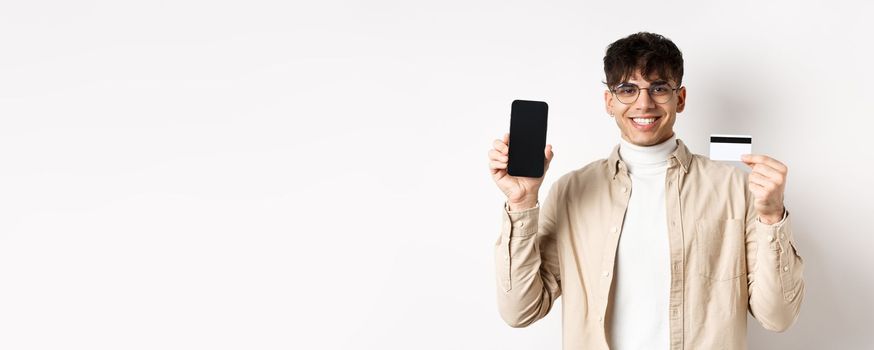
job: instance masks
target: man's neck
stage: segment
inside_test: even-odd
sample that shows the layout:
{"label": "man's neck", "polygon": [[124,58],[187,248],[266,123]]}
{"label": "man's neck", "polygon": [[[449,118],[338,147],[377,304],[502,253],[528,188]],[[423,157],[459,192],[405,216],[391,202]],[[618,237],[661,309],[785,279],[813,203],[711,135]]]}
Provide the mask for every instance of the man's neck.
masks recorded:
{"label": "man's neck", "polygon": [[620,147],[619,151],[620,157],[627,165],[631,172],[637,169],[642,170],[665,167],[670,156],[678,147],[675,135],[661,143],[650,146],[641,146],[633,144],[624,139],[620,139]]}

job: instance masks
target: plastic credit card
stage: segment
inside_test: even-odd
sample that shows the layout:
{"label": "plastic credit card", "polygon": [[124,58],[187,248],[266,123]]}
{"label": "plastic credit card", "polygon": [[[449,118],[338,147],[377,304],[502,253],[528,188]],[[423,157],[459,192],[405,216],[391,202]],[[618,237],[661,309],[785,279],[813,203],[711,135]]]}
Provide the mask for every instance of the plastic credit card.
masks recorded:
{"label": "plastic credit card", "polygon": [[752,154],[752,136],[748,135],[711,135],[710,140],[710,159],[714,160],[729,161],[741,161],[741,156],[744,154]]}

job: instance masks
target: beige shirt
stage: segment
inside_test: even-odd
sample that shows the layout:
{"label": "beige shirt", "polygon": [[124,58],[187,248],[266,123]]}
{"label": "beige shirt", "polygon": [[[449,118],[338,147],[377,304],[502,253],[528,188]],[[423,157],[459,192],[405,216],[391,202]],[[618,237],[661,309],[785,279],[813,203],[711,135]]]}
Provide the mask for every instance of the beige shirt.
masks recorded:
{"label": "beige shirt", "polygon": [[[779,224],[768,225],[758,221],[745,173],[735,167],[692,154],[681,140],[677,140],[678,146],[670,158],[665,183],[671,270],[669,314],[670,324],[670,349],[746,349],[747,309],[767,330],[783,331],[796,322],[804,292],[803,266],[793,238],[788,214]],[[597,161],[563,176],[555,182],[542,206],[518,212],[503,211],[501,233],[495,246],[497,278],[497,298],[501,317],[512,327],[524,327],[544,317],[551,309],[554,301],[562,294],[563,349],[608,349],[608,320],[616,252],[632,186],[625,163],[620,159],[617,145],[608,159]]]}

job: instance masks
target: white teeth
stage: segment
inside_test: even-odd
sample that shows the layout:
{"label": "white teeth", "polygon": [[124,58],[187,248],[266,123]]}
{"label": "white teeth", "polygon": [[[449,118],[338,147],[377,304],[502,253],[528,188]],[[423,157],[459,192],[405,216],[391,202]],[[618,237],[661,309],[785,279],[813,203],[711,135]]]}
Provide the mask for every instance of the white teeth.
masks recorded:
{"label": "white teeth", "polygon": [[651,124],[655,121],[656,118],[633,118],[633,121],[638,124],[642,125],[646,125]]}

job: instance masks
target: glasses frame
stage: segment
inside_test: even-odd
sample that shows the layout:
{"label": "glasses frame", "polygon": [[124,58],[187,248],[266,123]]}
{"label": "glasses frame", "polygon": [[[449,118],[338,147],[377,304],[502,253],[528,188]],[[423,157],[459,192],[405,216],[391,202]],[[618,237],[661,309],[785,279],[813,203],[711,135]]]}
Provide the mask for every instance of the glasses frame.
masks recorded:
{"label": "glasses frame", "polygon": [[[651,84],[649,88],[642,88],[635,84],[631,83],[623,83],[618,85],[610,90],[612,95],[616,98],[616,100],[625,105],[631,105],[635,103],[639,98],[641,90],[647,90],[648,97],[654,102],[658,104],[665,104],[669,102],[673,99],[676,94],[676,92],[682,88],[682,86],[674,88],[669,83],[665,82],[664,85],[671,87],[671,95],[667,101],[663,102],[659,102],[655,100],[651,94],[650,89],[652,86]],[[628,103],[622,101],[617,95],[615,90],[623,86],[627,86],[628,85],[633,86],[638,89],[638,93],[634,100]]]}

